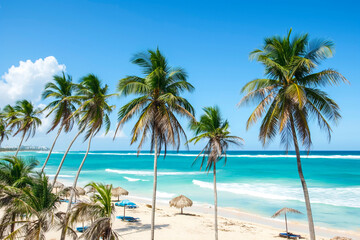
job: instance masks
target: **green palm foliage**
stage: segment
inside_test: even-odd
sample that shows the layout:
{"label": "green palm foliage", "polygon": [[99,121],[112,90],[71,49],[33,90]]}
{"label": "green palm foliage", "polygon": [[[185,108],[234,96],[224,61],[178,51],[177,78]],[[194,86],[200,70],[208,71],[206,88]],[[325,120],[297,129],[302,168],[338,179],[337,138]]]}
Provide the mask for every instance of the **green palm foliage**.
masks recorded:
{"label": "green palm foliage", "polygon": [[51,147],[48,155],[43,165],[41,172],[43,172],[49,159],[53,149],[60,134],[63,129],[66,133],[72,130],[75,120],[72,115],[76,110],[75,104],[80,104],[79,100],[68,98],[71,97],[76,89],[76,85],[72,81],[72,77],[68,74],[67,77],[63,71],[62,75],[56,75],[53,77],[53,81],[46,84],[44,92],[42,94],[43,99],[50,99],[48,98],[55,99],[49,103],[43,111],[50,110],[46,117],[48,117],[51,115],[55,115],[48,133],[52,131],[59,126],[58,132],[55,138]]}
{"label": "green palm foliage", "polygon": [[293,143],[296,151],[298,170],[303,188],[307,211],[311,239],[315,240],[315,234],[310,202],[306,183],[302,172],[300,155],[298,143],[298,137],[305,149],[309,150],[311,145],[310,119],[316,119],[320,128],[326,131],[330,141],[331,131],[330,123],[337,123],[340,118],[339,107],[326,93],[318,88],[322,87],[336,85],[342,82],[348,82],[341,74],[330,68],[316,73],[315,70],[321,61],[333,55],[334,45],[332,41],[326,40],[316,40],[310,41],[307,34],[300,35],[290,38],[291,29],[286,37],[266,37],[263,49],[257,49],[250,53],[250,58],[264,64],[266,78],[256,79],[246,84],[242,89],[242,93],[246,94],[239,104],[246,104],[252,102],[258,105],[247,120],[247,129],[260,119],[262,119],[259,138],[264,145],[274,139],[279,132],[281,138],[281,142],[287,150]]}
{"label": "green palm foliage", "polygon": [[9,109],[9,114],[7,117],[10,119],[9,124],[11,129],[15,129],[14,137],[15,136],[20,133],[22,133],[22,137],[18,148],[14,156],[16,157],[19,151],[25,136],[27,140],[30,136],[32,137],[35,135],[37,127],[41,126],[41,121],[39,117],[40,115],[40,109],[35,108],[32,103],[26,100],[16,101],[14,108],[10,107],[5,107]]}
{"label": "green palm foliage", "polygon": [[[51,186],[48,182],[48,178],[44,174],[39,175],[33,179],[31,187],[22,188],[8,187],[4,187],[4,195],[11,195],[11,201],[5,208],[5,212],[1,226],[3,227],[14,223],[18,225],[16,229],[2,239],[16,239],[21,238],[25,240],[40,240],[45,239],[45,233],[49,231],[56,223],[55,212],[59,203],[59,196],[51,193]],[[14,214],[21,216],[20,220],[14,221],[10,218]]]}
{"label": "green palm foliage", "polygon": [[118,114],[119,122],[116,131],[132,118],[138,116],[135,124],[132,130],[131,145],[139,139],[138,152],[139,153],[147,136],[150,137],[150,151],[155,150],[154,163],[154,182],[152,210],[151,238],[154,239],[154,225],[156,197],[157,173],[157,158],[163,146],[166,155],[167,146],[169,144],[179,149],[181,137],[187,137],[176,115],[183,116],[193,120],[194,110],[190,103],[184,98],[179,95],[184,92],[193,90],[194,88],[187,80],[187,75],[183,68],[173,68],[169,66],[167,60],[158,49],[155,51],[149,50],[149,51],[135,55],[131,62],[141,67],[144,77],[134,76],[129,76],[120,80],[118,86],[118,90],[123,96],[136,95],[137,97],[132,100],[121,108]]}
{"label": "green palm foliage", "polygon": [[17,187],[18,188],[24,188],[27,184],[31,183],[31,176],[34,172],[35,167],[37,167],[39,163],[35,158],[24,158],[11,156],[7,156],[0,159],[0,184],[7,186]]}
{"label": "green palm foliage", "polygon": [[71,223],[89,221],[93,222],[88,229],[84,233],[80,238],[89,239],[97,239],[112,240],[119,239],[118,234],[114,230],[112,226],[115,212],[115,207],[111,200],[112,196],[111,192],[112,188],[112,185],[105,185],[98,183],[91,183],[86,186],[91,186],[96,192],[95,196],[92,200],[92,202],[82,202],[73,207],[71,217]]}
{"label": "green palm foliage", "polygon": [[16,112],[13,106],[9,105],[6,105],[3,110],[1,114],[1,115],[3,119],[7,124],[10,128],[11,131],[15,129],[19,128],[20,123],[19,122],[16,124],[10,124],[10,122],[14,122],[14,121],[17,117]]}
{"label": "green palm foliage", "polygon": [[[91,145],[91,141],[94,136],[99,132],[102,127],[105,127],[105,134],[109,131],[110,127],[110,121],[109,114],[111,113],[115,106],[109,105],[108,101],[110,97],[111,97],[117,94],[108,94],[108,87],[106,84],[103,88],[101,81],[94,74],[90,74],[84,77],[78,87],[78,92],[77,96],[71,97],[82,101],[81,105],[72,115],[80,114],[79,123],[80,129],[86,129],[85,141],[88,138],[88,145],[87,150],[83,159],[80,165],[73,183],[72,189],[76,189],[77,181],[81,171],[89,152]],[[67,220],[70,213],[71,207],[71,203],[75,193],[76,192],[72,191],[67,211]],[[65,237],[67,227],[64,227],[61,238],[63,240]]]}
{"label": "green palm foliage", "polygon": [[227,150],[231,144],[236,145],[242,145],[243,139],[239,137],[231,135],[230,134],[228,121],[223,119],[221,116],[219,108],[215,106],[216,107],[207,107],[203,108],[204,112],[199,121],[195,121],[191,122],[190,127],[196,136],[188,141],[195,144],[202,140],[206,140],[207,142],[203,150],[199,154],[196,158],[194,164],[201,155],[202,157],[200,168],[201,169],[205,166],[206,171],[213,170],[214,180],[214,188],[215,232],[215,239],[218,239],[217,209],[217,199],[216,176],[216,165],[220,160],[224,159],[224,164],[226,164],[227,158]]}
{"label": "green palm foliage", "polygon": [[[32,175],[34,172],[34,168],[39,164],[38,161],[33,158],[24,159],[12,156],[7,156],[0,159],[0,207],[7,207],[12,204],[11,200],[13,199],[12,195],[4,194],[4,189],[8,187],[17,188],[24,188],[27,186],[32,184]],[[2,228],[0,226],[0,238],[5,231],[13,232],[15,229],[15,223],[7,225]],[[11,217],[10,221],[14,222],[18,216],[17,212],[12,212],[6,219],[4,215],[2,222],[7,220]]]}
{"label": "green palm foliage", "polygon": [[7,140],[9,139],[9,135],[11,135],[11,129],[10,131],[7,127],[7,124],[5,120],[1,114],[0,117],[0,147],[1,149],[1,145],[5,139]]}

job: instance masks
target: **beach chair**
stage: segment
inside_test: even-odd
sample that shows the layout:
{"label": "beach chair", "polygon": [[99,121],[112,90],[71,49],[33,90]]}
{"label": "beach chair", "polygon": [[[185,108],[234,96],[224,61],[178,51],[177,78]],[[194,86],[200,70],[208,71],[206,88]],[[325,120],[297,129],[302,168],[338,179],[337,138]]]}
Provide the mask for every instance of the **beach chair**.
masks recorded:
{"label": "beach chair", "polygon": [[82,233],[83,232],[89,228],[90,227],[87,226],[83,227],[77,227],[76,229],[77,231]]}
{"label": "beach chair", "polygon": [[116,216],[116,218],[122,220],[122,221],[131,222],[138,222],[139,220],[139,218],[129,217],[131,216],[124,216],[126,217],[122,216]]}
{"label": "beach chair", "polygon": [[279,236],[284,238],[293,239],[300,239],[301,237],[301,235],[298,235],[290,233],[280,233]]}

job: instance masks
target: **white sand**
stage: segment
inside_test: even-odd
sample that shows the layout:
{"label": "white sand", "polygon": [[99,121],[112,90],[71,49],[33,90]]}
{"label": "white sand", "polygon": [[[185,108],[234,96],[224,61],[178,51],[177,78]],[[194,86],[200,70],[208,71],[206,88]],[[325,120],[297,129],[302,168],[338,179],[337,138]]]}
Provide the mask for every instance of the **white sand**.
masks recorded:
{"label": "white sand", "polygon": [[[214,219],[212,213],[214,209],[204,206],[194,206],[191,208],[185,208],[183,212],[189,214],[179,215],[180,210],[175,208],[171,208],[165,203],[157,203],[155,238],[161,240],[173,240],[182,239],[191,240],[214,239],[214,227],[213,229]],[[234,209],[220,208],[218,221],[219,223],[219,239],[240,239],[253,240],[276,239],[283,239],[278,236],[279,232],[284,232],[284,222],[280,220],[274,220],[240,212]],[[146,206],[147,200],[134,197],[127,197],[125,198],[135,202],[140,206],[136,209],[126,209],[126,215],[138,218],[140,218],[140,222],[136,223],[130,223],[124,222],[118,219],[114,219],[114,229],[121,235],[120,239],[129,240],[141,240],[150,238],[150,225],[151,209]],[[360,234],[348,231],[338,231],[331,229],[317,228],[317,240],[329,239],[335,236],[347,236],[356,239],[360,239]],[[306,232],[306,225],[290,221],[289,226],[290,231],[303,236],[308,239]],[[60,232],[51,231],[47,235],[46,239],[52,240],[59,239]],[[116,207],[116,215],[123,215],[123,207]],[[63,212],[66,208],[66,204],[62,203],[61,208]],[[80,222],[77,226],[81,226]]]}

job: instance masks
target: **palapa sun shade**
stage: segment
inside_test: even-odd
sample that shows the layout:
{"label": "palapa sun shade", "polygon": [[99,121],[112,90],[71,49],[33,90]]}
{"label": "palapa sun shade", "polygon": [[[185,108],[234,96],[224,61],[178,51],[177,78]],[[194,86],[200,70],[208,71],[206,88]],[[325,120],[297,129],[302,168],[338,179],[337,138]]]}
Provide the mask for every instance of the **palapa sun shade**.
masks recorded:
{"label": "palapa sun shade", "polygon": [[119,196],[122,195],[128,195],[129,193],[128,191],[120,187],[115,187],[117,188],[113,188],[111,191],[113,196],[118,197],[118,202],[119,200]]}
{"label": "palapa sun shade", "polygon": [[85,195],[85,193],[86,193],[84,189],[80,187],[76,187],[77,194],[80,195]]}
{"label": "palapa sun shade", "polygon": [[170,207],[174,207],[182,209],[181,210],[181,214],[183,214],[183,208],[186,207],[191,207],[193,204],[192,200],[191,200],[185,196],[184,195],[180,195],[180,196],[173,198],[170,202],[169,200]]}
{"label": "palapa sun shade", "polygon": [[281,209],[276,212],[275,213],[272,217],[273,218],[277,217],[283,214],[284,214],[285,218],[286,229],[286,233],[290,233],[288,231],[287,219],[287,215],[285,214],[290,213],[302,214],[301,212],[295,209],[285,207]]}
{"label": "palapa sun shade", "polygon": [[56,181],[53,187],[53,189],[54,187],[57,195],[58,189],[62,189],[64,186],[65,185],[60,182]]}

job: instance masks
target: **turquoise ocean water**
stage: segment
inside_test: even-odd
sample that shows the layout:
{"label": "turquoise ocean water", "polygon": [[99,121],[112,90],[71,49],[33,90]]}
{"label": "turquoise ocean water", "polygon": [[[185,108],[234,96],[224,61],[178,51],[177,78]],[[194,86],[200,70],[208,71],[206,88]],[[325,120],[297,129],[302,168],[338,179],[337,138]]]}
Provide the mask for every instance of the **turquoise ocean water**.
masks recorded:
{"label": "turquoise ocean water", "polygon": [[[219,206],[226,207],[234,207],[243,211],[269,217],[277,210],[285,206],[297,209],[306,214],[301,185],[298,177],[295,154],[291,152],[287,155],[279,151],[234,151],[229,154],[226,166],[222,163],[218,164],[218,175],[217,173]],[[304,155],[302,159],[304,172],[308,185],[312,203],[314,219],[317,226],[356,230],[360,230],[360,151],[315,151],[308,156]],[[151,198],[152,188],[153,155],[144,152],[138,157],[135,152],[116,151],[99,151],[90,153],[84,166],[79,181],[80,187],[91,181],[97,181],[123,187],[134,195]],[[184,194],[196,202],[213,204],[213,194],[212,187],[213,175],[199,170],[199,164],[191,165],[198,152],[192,151],[183,151],[178,153],[169,151],[165,159],[160,157],[158,163],[158,199],[166,201],[179,194]],[[70,185],[85,152],[70,152],[65,162],[58,181]],[[50,158],[46,172],[51,178],[55,173],[62,156],[62,152],[54,152]],[[21,156],[35,156],[42,164],[48,152],[21,152]],[[306,221],[306,215],[291,216],[300,221]]]}

